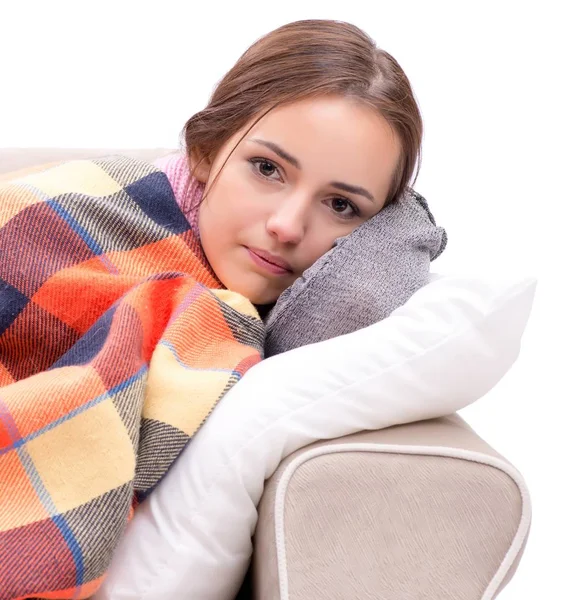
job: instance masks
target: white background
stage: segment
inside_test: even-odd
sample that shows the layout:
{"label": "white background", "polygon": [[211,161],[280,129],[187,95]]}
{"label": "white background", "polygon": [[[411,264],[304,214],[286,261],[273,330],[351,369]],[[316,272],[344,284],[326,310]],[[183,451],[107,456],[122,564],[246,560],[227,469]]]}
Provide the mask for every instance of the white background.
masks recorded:
{"label": "white background", "polygon": [[179,131],[189,116],[203,108],[218,81],[253,41],[286,22],[307,18],[331,18],[356,23],[397,59],[412,83],[425,123],[422,169],[414,188],[426,197],[439,224],[447,229],[449,241],[445,254],[432,264],[433,271],[537,276],[539,282],[535,303],[519,360],[496,388],[460,413],[482,437],[520,470],[527,482],[533,501],[533,523],[527,549],[514,579],[500,595],[501,600],[575,598],[573,575],[575,524],[572,490],[575,424],[572,420],[575,328],[574,266],[572,257],[575,195],[570,179],[574,169],[575,39],[571,2],[372,1],[322,2],[170,2],[76,1],[0,2],[0,147],[47,147],[122,148],[179,147]]}

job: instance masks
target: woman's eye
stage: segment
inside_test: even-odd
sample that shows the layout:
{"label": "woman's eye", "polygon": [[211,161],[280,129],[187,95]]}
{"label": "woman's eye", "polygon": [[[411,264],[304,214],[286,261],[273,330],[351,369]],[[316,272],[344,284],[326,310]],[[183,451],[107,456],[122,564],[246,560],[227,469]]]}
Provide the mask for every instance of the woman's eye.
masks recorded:
{"label": "woman's eye", "polygon": [[[337,214],[343,218],[347,219],[351,219],[355,217],[360,216],[360,212],[358,208],[352,203],[348,200],[344,198],[339,198],[337,197],[330,200],[332,208]],[[346,209],[351,209],[346,213]]]}
{"label": "woman's eye", "polygon": [[249,160],[249,161],[254,167],[258,175],[266,179],[271,179],[270,175],[277,171],[279,167],[269,160],[261,158],[254,158]]}

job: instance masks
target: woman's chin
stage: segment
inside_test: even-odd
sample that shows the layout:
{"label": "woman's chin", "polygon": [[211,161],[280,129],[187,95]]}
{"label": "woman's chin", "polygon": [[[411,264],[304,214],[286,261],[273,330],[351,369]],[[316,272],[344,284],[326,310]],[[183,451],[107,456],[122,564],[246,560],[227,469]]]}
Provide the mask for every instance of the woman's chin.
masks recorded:
{"label": "woman's chin", "polygon": [[240,291],[239,293],[246,297],[250,302],[256,306],[260,307],[264,307],[271,304],[274,304],[277,300],[280,294],[280,293],[268,291],[252,291],[248,290],[243,292]]}
{"label": "woman's chin", "polygon": [[284,277],[282,282],[278,281],[279,277],[258,272],[257,267],[253,268],[249,264],[247,268],[238,269],[231,272],[217,274],[221,281],[228,290],[233,291],[240,294],[249,300],[252,304],[262,306],[275,303],[283,291],[291,284],[291,280],[286,281]]}
{"label": "woman's chin", "polygon": [[[243,296],[249,300],[253,304],[257,306],[264,306],[275,303],[281,294],[283,290],[274,289],[270,286],[266,286],[265,282],[257,281],[251,281],[253,278],[252,274],[246,274],[242,281],[230,281],[229,283],[222,279],[222,282],[226,288]],[[256,275],[258,280],[261,278]]]}

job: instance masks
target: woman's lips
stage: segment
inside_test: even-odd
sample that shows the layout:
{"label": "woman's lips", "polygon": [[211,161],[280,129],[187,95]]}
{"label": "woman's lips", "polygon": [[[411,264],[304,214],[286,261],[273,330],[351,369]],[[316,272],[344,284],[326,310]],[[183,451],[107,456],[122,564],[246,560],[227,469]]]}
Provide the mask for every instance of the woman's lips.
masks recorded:
{"label": "woman's lips", "polygon": [[255,263],[269,272],[276,275],[284,275],[292,273],[290,269],[277,265],[265,259],[258,254],[250,248],[246,247],[246,251],[247,250],[250,257],[253,261]]}

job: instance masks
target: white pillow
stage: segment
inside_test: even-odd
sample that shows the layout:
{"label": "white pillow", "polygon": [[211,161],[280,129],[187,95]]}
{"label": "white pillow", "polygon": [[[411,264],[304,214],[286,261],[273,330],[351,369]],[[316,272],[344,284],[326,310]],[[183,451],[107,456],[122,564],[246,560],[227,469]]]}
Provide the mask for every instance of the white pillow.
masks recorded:
{"label": "white pillow", "polygon": [[375,429],[452,414],[485,395],[511,367],[520,352],[520,341],[530,313],[537,281],[532,277],[516,277],[505,280],[431,274],[431,281],[383,321],[358,331],[271,357],[251,368],[225,396],[153,493],[138,509],[116,551],[109,573],[95,600],[165,600],[182,599],[221,600],[234,599],[249,565],[258,507],[265,480],[272,475],[283,458],[298,449],[320,439],[331,439],[367,429]]}

